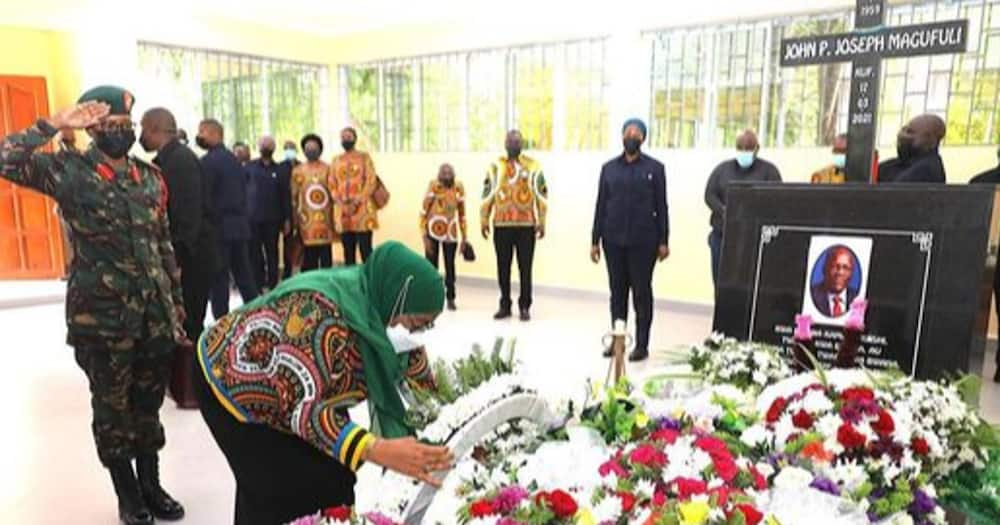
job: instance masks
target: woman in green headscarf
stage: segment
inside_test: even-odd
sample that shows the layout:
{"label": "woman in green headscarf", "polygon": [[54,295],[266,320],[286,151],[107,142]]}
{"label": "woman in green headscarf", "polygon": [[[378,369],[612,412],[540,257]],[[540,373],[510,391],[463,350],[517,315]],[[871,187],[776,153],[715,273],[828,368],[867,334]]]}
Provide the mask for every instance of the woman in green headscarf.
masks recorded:
{"label": "woman in green headscarf", "polygon": [[[355,472],[366,460],[432,484],[431,473],[449,469],[453,459],[448,449],[418,444],[407,425],[399,388],[434,386],[426,354],[419,342],[419,333],[430,327],[443,308],[445,296],[442,278],[424,258],[395,241],[380,246],[362,266],[306,272],[279,285],[274,291],[219,320],[201,336],[196,356],[196,385],[202,414],[233,472],[237,486],[235,520],[237,525],[278,524],[333,506],[353,505]],[[367,399],[372,423],[370,432],[351,421],[347,409]]]}

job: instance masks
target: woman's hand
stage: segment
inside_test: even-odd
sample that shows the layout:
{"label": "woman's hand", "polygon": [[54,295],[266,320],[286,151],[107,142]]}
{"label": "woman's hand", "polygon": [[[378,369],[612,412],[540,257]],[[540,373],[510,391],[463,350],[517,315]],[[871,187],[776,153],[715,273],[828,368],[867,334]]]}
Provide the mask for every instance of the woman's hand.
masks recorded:
{"label": "woman's hand", "polygon": [[429,484],[440,489],[441,483],[432,477],[432,473],[450,470],[454,461],[454,455],[445,447],[429,446],[418,442],[414,437],[394,439],[378,439],[368,451],[367,460],[371,462]]}

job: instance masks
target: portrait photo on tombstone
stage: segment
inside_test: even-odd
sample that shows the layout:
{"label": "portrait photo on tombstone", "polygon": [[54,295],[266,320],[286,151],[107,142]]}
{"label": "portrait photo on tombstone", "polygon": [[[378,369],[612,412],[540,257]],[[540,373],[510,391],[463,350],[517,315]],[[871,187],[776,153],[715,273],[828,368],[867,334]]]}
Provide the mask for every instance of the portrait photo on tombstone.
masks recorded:
{"label": "portrait photo on tombstone", "polygon": [[867,283],[873,242],[871,238],[859,237],[813,236],[810,240],[808,255],[807,271],[802,302],[804,314],[811,315],[817,324],[843,326],[852,303],[857,299],[867,299]]}

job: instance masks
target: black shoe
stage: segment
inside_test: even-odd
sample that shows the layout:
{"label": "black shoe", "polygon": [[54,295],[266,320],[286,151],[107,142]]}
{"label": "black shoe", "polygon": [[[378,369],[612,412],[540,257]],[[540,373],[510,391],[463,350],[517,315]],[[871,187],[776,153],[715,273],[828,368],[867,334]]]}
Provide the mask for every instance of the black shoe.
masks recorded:
{"label": "black shoe", "polygon": [[530,321],[531,319],[530,311],[525,309],[526,310],[521,310],[520,313],[519,317],[520,321],[525,322]]}
{"label": "black shoe", "polygon": [[458,309],[454,300],[448,300],[447,303],[447,309],[450,311],[455,311]]}
{"label": "black shoe", "polygon": [[115,491],[118,497],[118,507],[120,522],[124,525],[151,525],[155,524],[154,517],[144,501],[130,461],[126,460],[118,460],[107,466],[113,481]]}
{"label": "black shoe", "polygon": [[648,358],[649,356],[648,350],[644,349],[635,349],[629,354],[628,359],[631,362],[635,362],[642,361]]}
{"label": "black shoe", "polygon": [[511,309],[504,309],[502,308],[493,316],[494,320],[501,320],[510,318],[512,315]]}
{"label": "black shoe", "polygon": [[142,495],[147,505],[157,519],[172,521],[180,520],[185,516],[185,508],[170,496],[162,487],[159,479],[158,458],[155,454],[139,456],[136,461],[140,487]]}
{"label": "black shoe", "polygon": [[605,358],[609,358],[613,357],[614,353],[614,352],[613,348],[609,346],[603,351],[602,356]]}
{"label": "black shoe", "polygon": [[995,383],[1000,383],[1000,364],[998,364],[997,369],[994,375],[993,380]]}

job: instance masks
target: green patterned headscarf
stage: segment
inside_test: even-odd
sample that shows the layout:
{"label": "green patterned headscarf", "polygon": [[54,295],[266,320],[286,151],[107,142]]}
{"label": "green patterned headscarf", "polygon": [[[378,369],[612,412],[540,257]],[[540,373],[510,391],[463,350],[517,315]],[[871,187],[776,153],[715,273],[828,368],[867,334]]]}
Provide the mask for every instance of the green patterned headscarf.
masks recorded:
{"label": "green patterned headscarf", "polygon": [[321,293],[337,304],[347,324],[356,335],[363,362],[373,432],[381,437],[394,438],[412,435],[412,430],[405,424],[405,410],[398,389],[404,378],[407,357],[396,353],[386,334],[387,325],[392,318],[401,314],[437,314],[442,311],[445,299],[444,285],[438,271],[423,257],[398,242],[391,241],[378,246],[363,265],[306,272],[283,282],[270,293],[250,303],[248,307],[268,304],[291,292],[312,291]]}

